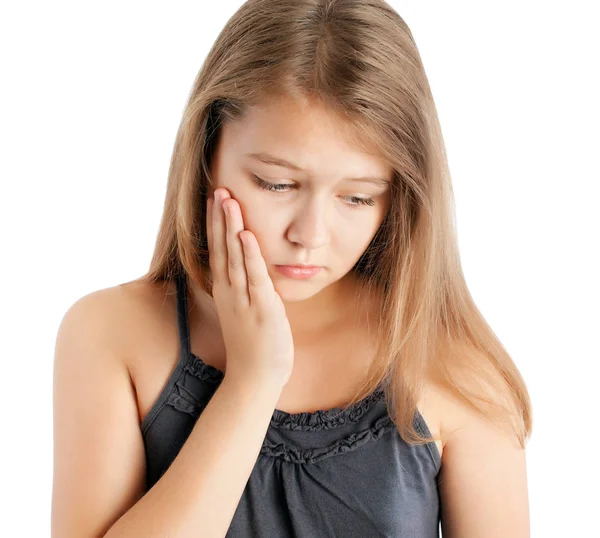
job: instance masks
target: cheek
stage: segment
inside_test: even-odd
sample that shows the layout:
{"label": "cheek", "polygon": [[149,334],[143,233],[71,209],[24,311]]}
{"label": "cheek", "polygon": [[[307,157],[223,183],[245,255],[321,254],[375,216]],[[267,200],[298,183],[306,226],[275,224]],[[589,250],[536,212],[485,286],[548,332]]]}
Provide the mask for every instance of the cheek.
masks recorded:
{"label": "cheek", "polygon": [[380,226],[380,220],[376,219],[368,222],[364,222],[362,226],[348,228],[339,236],[338,240],[340,245],[343,245],[344,252],[359,257],[363,254],[375,236]]}
{"label": "cheek", "polygon": [[360,257],[370,242],[371,238],[370,236],[366,236],[364,230],[357,230],[353,233],[349,232],[342,234],[337,238],[337,244],[340,251],[345,256],[355,258]]}
{"label": "cheek", "polygon": [[240,205],[244,223],[244,228],[254,233],[257,237],[262,246],[263,240],[268,238],[270,229],[271,230],[277,229],[272,217],[267,207],[264,207],[264,204],[237,199]]}

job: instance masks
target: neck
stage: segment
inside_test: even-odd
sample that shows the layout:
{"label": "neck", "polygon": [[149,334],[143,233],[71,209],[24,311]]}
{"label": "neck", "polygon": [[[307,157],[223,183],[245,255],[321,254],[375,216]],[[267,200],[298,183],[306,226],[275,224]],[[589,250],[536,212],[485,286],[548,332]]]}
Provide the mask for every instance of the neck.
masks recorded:
{"label": "neck", "polygon": [[[356,284],[353,277],[350,273],[344,277],[308,299],[301,301],[283,301],[294,339],[310,337],[327,330],[331,327],[346,320],[351,312],[351,302]],[[193,308],[201,312],[201,322],[208,325],[216,330],[220,330],[220,323],[214,299],[202,289],[192,285],[191,294],[191,301]]]}

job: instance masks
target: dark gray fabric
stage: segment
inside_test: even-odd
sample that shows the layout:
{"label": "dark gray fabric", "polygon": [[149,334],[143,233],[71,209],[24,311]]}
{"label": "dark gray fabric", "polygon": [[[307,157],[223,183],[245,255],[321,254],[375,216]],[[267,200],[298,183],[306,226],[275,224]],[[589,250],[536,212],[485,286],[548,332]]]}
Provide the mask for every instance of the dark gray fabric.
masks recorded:
{"label": "dark gray fabric", "polygon": [[[291,414],[275,409],[259,455],[234,515],[227,537],[323,538],[328,537],[359,538],[381,537],[398,538],[439,538],[440,505],[438,491],[438,476],[441,460],[435,443],[410,446],[402,440],[388,414],[383,391],[380,386],[375,392],[346,410],[337,409]],[[190,352],[185,276],[177,280],[177,305],[180,342],[180,358],[166,385],[141,425],[147,460],[147,489],[151,488],[169,467],[189,435],[198,417],[223,379],[223,373]],[[418,410],[413,421],[417,430],[429,435],[429,430]]]}

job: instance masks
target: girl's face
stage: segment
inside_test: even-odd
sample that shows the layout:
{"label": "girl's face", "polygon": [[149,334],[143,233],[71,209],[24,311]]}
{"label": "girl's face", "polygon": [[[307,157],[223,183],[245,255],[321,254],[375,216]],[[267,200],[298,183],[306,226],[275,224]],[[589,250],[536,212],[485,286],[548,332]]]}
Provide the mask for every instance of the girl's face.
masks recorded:
{"label": "girl's face", "polygon": [[[342,279],[359,259],[373,238],[389,209],[392,168],[374,153],[368,153],[352,144],[344,134],[349,127],[321,105],[303,105],[291,99],[278,98],[251,109],[239,123],[223,125],[212,162],[213,188],[225,187],[241,206],[245,228],[253,232],[256,236],[276,290],[284,302],[293,303],[311,298]],[[291,278],[280,273],[275,266],[296,264],[323,266],[322,270],[310,279],[302,280]]]}

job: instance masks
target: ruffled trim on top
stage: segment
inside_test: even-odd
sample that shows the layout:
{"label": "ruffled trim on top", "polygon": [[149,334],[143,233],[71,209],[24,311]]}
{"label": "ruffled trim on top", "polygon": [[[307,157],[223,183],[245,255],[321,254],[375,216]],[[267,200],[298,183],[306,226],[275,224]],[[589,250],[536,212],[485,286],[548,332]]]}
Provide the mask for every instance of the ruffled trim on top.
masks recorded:
{"label": "ruffled trim on top", "polygon": [[191,353],[186,365],[185,365],[184,370],[193,376],[212,385],[216,385],[220,384],[224,377],[224,372],[204,362],[201,358]]}
{"label": "ruffled trim on top", "polygon": [[319,410],[311,412],[288,413],[281,410],[275,409],[271,421],[271,425],[280,429],[299,431],[311,431],[336,428],[342,426],[348,422],[355,423],[370,409],[383,398],[384,392],[379,388],[361,400],[346,408],[334,408],[326,410]]}
{"label": "ruffled trim on top", "polygon": [[[311,412],[289,413],[278,409],[274,410],[270,423],[272,427],[285,430],[302,431],[312,431],[337,428],[349,423],[355,423],[385,396],[380,384],[374,391],[361,400],[346,408],[339,407]],[[206,363],[196,355],[192,354],[184,369],[193,376],[211,385],[219,385],[224,377],[224,372]]]}
{"label": "ruffled trim on top", "polygon": [[395,425],[389,416],[383,416],[376,421],[372,426],[364,430],[350,435],[337,441],[326,447],[320,448],[299,449],[282,443],[275,444],[265,437],[260,453],[266,456],[283,459],[287,462],[298,463],[314,463],[326,458],[337,455],[350,452],[359,448],[367,443],[378,439],[390,430],[395,429]]}

